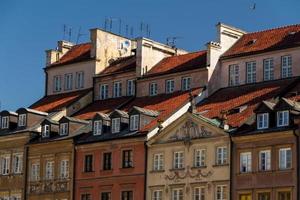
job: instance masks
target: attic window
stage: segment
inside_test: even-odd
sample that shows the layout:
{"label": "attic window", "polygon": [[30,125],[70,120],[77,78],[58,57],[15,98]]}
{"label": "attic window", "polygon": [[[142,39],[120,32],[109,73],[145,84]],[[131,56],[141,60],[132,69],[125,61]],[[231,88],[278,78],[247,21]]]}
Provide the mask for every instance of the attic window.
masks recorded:
{"label": "attic window", "polygon": [[42,128],[42,136],[43,138],[48,137],[49,137],[50,133],[50,126],[47,124],[45,124]]}
{"label": "attic window", "polygon": [[289,31],[289,35],[295,35],[297,33],[295,31],[291,31],[290,33]]}
{"label": "attic window", "polygon": [[139,124],[139,115],[131,115],[130,118],[130,130],[133,131],[138,130]]}
{"label": "attic window", "polygon": [[260,113],[262,114],[257,114],[257,129],[264,129],[268,128],[269,124],[269,114],[267,113]]}
{"label": "attic window", "polygon": [[60,134],[61,136],[68,135],[68,123],[64,123],[60,124]]}
{"label": "attic window", "polygon": [[23,127],[26,126],[26,114],[20,114],[18,118],[18,125],[19,127]]}
{"label": "attic window", "polygon": [[116,133],[120,132],[120,118],[113,118],[112,120],[111,127],[111,131],[112,133]]}
{"label": "attic window", "polygon": [[230,114],[240,113],[247,109],[249,107],[246,105],[242,105],[244,106],[241,106],[234,108],[229,111]]}
{"label": "attic window", "polygon": [[251,45],[255,43],[256,43],[257,39],[254,39],[250,40],[247,44],[247,45]]}
{"label": "attic window", "polygon": [[94,121],[93,128],[93,134],[96,135],[101,135],[102,131],[102,120],[96,120],[98,121]]}
{"label": "attic window", "polygon": [[4,116],[3,118],[2,116],[1,123],[1,127],[2,129],[6,129],[9,128],[9,117],[8,116]]}

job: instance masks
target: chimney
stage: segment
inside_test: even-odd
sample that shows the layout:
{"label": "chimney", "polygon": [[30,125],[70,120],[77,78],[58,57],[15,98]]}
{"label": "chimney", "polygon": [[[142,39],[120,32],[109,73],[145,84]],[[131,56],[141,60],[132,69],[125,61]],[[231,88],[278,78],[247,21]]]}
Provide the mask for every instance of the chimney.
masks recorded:
{"label": "chimney", "polygon": [[190,113],[195,114],[197,112],[195,102],[195,100],[191,91],[189,93],[190,106],[188,110]]}
{"label": "chimney", "polygon": [[56,62],[67,52],[72,48],[73,44],[71,42],[65,41],[58,41],[56,50],[50,49],[51,50],[46,50],[46,66],[48,66]]}
{"label": "chimney", "polygon": [[71,49],[74,44],[70,42],[66,41],[65,41],[61,40],[63,41],[58,41],[58,43],[57,47],[58,51],[62,53],[63,55]]}
{"label": "chimney", "polygon": [[221,121],[222,119],[221,125],[223,125],[223,129],[226,131],[230,130],[229,129],[228,120],[227,122],[228,118],[227,117],[228,111],[224,110],[222,110],[221,113]]}

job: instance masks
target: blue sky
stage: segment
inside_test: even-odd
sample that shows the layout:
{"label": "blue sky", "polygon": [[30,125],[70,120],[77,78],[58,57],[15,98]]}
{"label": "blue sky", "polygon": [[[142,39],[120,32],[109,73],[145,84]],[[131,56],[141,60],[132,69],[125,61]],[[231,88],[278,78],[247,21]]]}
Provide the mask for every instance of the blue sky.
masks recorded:
{"label": "blue sky", "polygon": [[[21,1],[13,0],[0,0],[0,7],[0,93],[1,109],[15,110],[19,108],[28,106],[44,95],[44,76],[43,69],[45,61],[45,49],[55,48],[57,40],[63,39],[63,23],[72,28],[73,32],[71,40],[76,43],[76,36],[80,26],[84,36],[80,37],[80,42],[88,41],[89,28],[103,27],[105,17],[121,19],[124,24],[134,27],[134,36],[140,36],[139,26],[141,22],[149,24],[151,28],[151,38],[165,43],[168,36],[178,36],[182,37],[177,41],[177,46],[191,51],[203,49],[206,42],[214,40],[216,35],[215,24],[222,22],[235,26],[250,32],[284,25],[300,23],[300,0],[211,0],[207,1],[201,0],[78,0],[25,0]],[[114,32],[118,32],[118,26],[116,21],[113,27]],[[256,2],[256,10],[249,9]],[[123,35],[126,29],[123,28]]]}

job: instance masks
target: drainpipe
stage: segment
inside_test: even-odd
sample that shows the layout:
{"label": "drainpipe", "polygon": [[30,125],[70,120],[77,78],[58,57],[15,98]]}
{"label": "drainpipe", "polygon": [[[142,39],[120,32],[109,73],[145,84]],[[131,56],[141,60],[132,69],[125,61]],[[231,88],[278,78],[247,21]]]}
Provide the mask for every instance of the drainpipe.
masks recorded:
{"label": "drainpipe", "polygon": [[73,161],[73,174],[71,183],[72,185],[72,190],[71,199],[75,200],[75,195],[76,197],[75,192],[76,192],[75,188],[75,184],[76,178],[75,180],[76,174],[76,156],[75,145],[74,138],[72,143],[73,143],[72,155]]}
{"label": "drainpipe", "polygon": [[147,140],[144,142],[145,152],[145,170],[144,175],[145,173],[144,178],[144,200],[146,200],[147,190],[147,170],[148,166],[147,168],[148,153]]}
{"label": "drainpipe", "polygon": [[234,175],[233,170],[233,155],[234,155],[233,151],[234,145],[233,143],[231,134],[229,132],[230,144],[230,161],[229,165],[230,169],[230,188],[229,192],[230,198],[228,199],[232,200],[234,198],[232,197],[233,191],[233,186],[232,188],[233,184]]}
{"label": "drainpipe", "polygon": [[[296,188],[297,192],[296,190],[297,195],[297,199],[299,199],[300,195],[299,187],[300,185],[299,175],[300,171],[300,159],[296,156],[296,162],[298,166],[297,167],[297,176],[296,174],[297,179],[297,183],[296,187],[297,189]],[[297,155],[299,154],[300,153],[299,142],[299,137],[298,132],[297,134],[295,129],[294,128],[293,133],[296,138],[296,155]],[[298,128],[299,130],[299,127]]]}
{"label": "drainpipe", "polygon": [[28,167],[28,153],[29,149],[28,145],[25,145],[25,150],[23,159],[24,163],[24,165],[23,165],[25,169],[23,169],[24,178],[23,182],[24,181],[23,199],[26,200],[27,198],[27,187],[28,171],[27,173]]}

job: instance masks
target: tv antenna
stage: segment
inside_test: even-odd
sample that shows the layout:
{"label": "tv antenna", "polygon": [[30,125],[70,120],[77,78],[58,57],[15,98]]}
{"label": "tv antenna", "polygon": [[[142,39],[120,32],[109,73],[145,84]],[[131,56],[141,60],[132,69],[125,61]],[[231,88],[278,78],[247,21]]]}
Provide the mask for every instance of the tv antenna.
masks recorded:
{"label": "tv antenna", "polygon": [[119,21],[119,33],[121,33],[121,26],[122,22],[120,18],[115,18],[109,17],[111,18],[105,18],[104,26],[104,30],[107,31],[112,32],[113,28],[113,22],[115,21]]}
{"label": "tv antenna", "polygon": [[176,42],[178,39],[182,39],[184,37],[178,36],[171,36],[166,38],[166,43],[167,45],[172,47],[173,48],[177,47],[176,46]]}
{"label": "tv antenna", "polygon": [[81,27],[80,25],[78,32],[76,42],[77,45],[79,42],[80,37],[85,36],[83,35],[87,35],[82,33],[81,32]]}
{"label": "tv antenna", "polygon": [[149,24],[141,22],[140,27],[140,32],[141,36],[145,36],[144,35],[149,38],[150,36],[151,31],[150,26]]}

